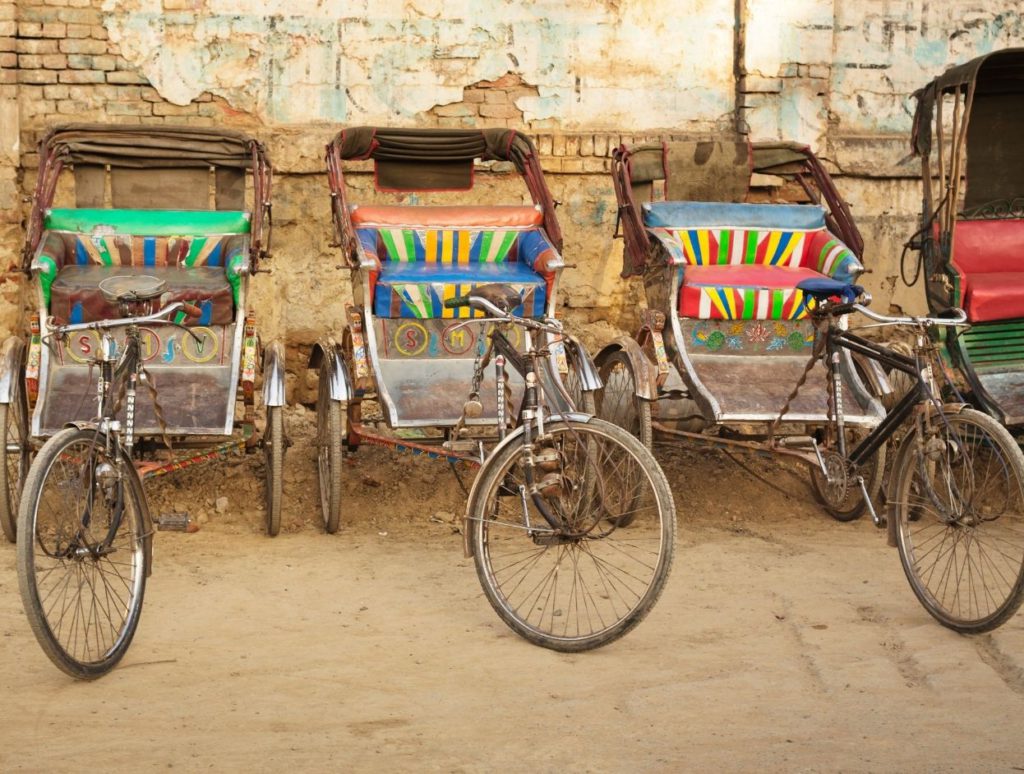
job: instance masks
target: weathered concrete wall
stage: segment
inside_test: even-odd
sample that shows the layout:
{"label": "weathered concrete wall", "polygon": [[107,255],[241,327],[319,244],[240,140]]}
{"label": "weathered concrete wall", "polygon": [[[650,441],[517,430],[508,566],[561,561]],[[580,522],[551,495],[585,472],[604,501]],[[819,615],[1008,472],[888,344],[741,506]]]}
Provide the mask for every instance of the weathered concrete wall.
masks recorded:
{"label": "weathered concrete wall", "polygon": [[[0,250],[8,269],[17,262],[25,204],[35,179],[35,144],[43,129],[59,121],[104,120],[137,123],[182,122],[238,126],[267,141],[275,168],[274,274],[256,280],[264,333],[285,335],[292,345],[304,346],[323,330],[339,328],[348,279],[331,239],[322,146],[340,124],[378,123],[431,126],[515,126],[534,134],[560,208],[567,260],[580,268],[564,274],[563,297],[570,319],[631,327],[640,288],[617,279],[622,243],[612,239],[615,203],[607,170],[611,147],[668,133],[706,136],[741,129],[757,140],[780,138],[807,141],[828,158],[866,236],[870,286],[882,303],[920,309],[920,288],[906,290],[897,279],[900,247],[913,229],[920,198],[916,162],[907,159],[912,91],[946,67],[991,49],[1024,44],[1019,0],[606,0],[512,3],[499,0],[351,0],[331,4],[314,0],[0,0]],[[9,271],[0,287],[0,330],[20,330],[22,281]],[[523,200],[524,188],[505,174],[484,174],[477,201]],[[368,177],[353,177],[363,199],[376,197]]]}

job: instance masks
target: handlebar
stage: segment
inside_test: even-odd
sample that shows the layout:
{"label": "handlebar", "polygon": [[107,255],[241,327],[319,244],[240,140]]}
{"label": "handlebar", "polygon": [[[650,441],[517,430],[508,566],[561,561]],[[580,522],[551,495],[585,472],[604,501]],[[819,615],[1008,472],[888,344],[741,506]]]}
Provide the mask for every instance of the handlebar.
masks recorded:
{"label": "handlebar", "polygon": [[178,301],[170,304],[157,312],[143,316],[93,321],[95,322],[69,324],[51,327],[51,334],[58,337],[81,330],[103,330],[161,321],[180,310],[185,311],[188,316],[197,317],[201,315],[201,310],[193,305]]}
{"label": "handlebar", "polygon": [[560,335],[564,337],[568,336],[559,321],[549,318],[538,320],[516,316],[510,311],[506,311],[484,298],[477,296],[459,296],[444,301],[445,308],[455,308],[470,306],[485,312],[490,316],[483,318],[468,319],[455,326],[455,330],[465,326],[489,321],[496,322],[506,322],[535,330],[543,331]]}
{"label": "handlebar", "polygon": [[846,285],[847,289],[855,291],[856,296],[852,298],[848,295],[840,294],[841,301],[828,301],[819,297],[818,304],[815,310],[818,314],[825,314],[835,317],[853,312],[857,312],[876,322],[886,325],[943,326],[965,325],[969,321],[966,312],[959,308],[951,308],[952,316],[944,317],[891,316],[870,310],[868,306],[872,300],[872,295],[856,285]]}
{"label": "handlebar", "polygon": [[865,304],[855,303],[851,305],[852,309],[864,315],[870,319],[880,323],[898,325],[949,326],[954,326],[966,324],[968,319],[966,312],[960,308],[950,308],[955,315],[951,317],[926,317],[904,316],[891,316],[878,313],[868,309]]}

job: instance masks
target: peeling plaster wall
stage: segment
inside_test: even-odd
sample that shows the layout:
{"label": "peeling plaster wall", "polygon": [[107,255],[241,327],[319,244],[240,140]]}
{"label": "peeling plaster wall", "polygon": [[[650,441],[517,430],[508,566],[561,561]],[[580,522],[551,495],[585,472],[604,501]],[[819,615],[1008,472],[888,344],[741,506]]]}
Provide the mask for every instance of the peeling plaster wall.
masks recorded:
{"label": "peeling plaster wall", "polygon": [[[516,102],[527,121],[556,119],[564,129],[679,126],[689,122],[701,123],[731,111],[733,0],[675,0],[669,16],[659,4],[634,0],[572,4],[549,0],[515,5],[504,0],[391,0],[331,3],[208,0],[204,3],[180,3],[198,9],[168,10],[161,0],[106,0],[110,38],[170,103],[185,105],[205,91],[223,97],[238,109],[254,112],[269,122],[394,122],[412,124],[430,107],[461,101],[463,86],[515,71],[539,92]],[[656,101],[636,101],[637,90],[660,95]],[[700,24],[680,25],[678,18],[700,18]],[[665,52],[672,52],[672,66],[665,67]]]}
{"label": "peeling plaster wall", "polygon": [[[264,336],[283,335],[293,347],[306,348],[324,330],[340,330],[349,281],[332,238],[322,158],[324,144],[340,124],[376,123],[448,127],[514,126],[533,134],[560,210],[567,260],[580,268],[563,273],[564,314],[570,321],[633,328],[642,292],[638,283],[620,281],[621,242],[612,238],[616,205],[607,173],[611,148],[673,135],[704,136],[745,130],[755,140],[779,138],[806,141],[828,159],[865,235],[869,286],[881,306],[922,309],[921,288],[905,289],[897,278],[901,243],[914,231],[920,197],[917,162],[907,159],[912,92],[946,67],[995,48],[1024,44],[1019,0],[593,0],[516,3],[498,0],[0,0],[0,249],[7,270],[0,288],[0,332],[23,330],[24,281],[16,271],[26,205],[36,174],[35,144],[44,129],[57,122],[88,120],[228,125],[251,131],[267,142],[275,168],[274,274],[257,276],[254,291]],[[522,183],[507,174],[486,173],[472,202],[525,201]],[[354,174],[358,200],[377,200],[369,175]]]}

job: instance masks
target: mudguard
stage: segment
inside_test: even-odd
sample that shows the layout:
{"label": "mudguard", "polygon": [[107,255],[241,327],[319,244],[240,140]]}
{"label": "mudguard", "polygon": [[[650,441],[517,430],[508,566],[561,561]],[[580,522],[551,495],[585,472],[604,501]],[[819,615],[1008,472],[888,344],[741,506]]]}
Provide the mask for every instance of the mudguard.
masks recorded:
{"label": "mudguard", "polygon": [[340,347],[333,338],[323,338],[314,345],[308,364],[309,369],[317,370],[323,367],[329,368],[329,399],[340,401],[349,401],[353,395],[352,384]]}
{"label": "mudguard", "polygon": [[282,407],[286,405],[285,368],[285,350],[283,342],[275,340],[266,347],[264,352],[262,369],[263,377],[263,401],[265,406],[271,406]]}
{"label": "mudguard", "polygon": [[621,336],[602,349],[594,359],[599,369],[612,353],[623,350],[629,359],[636,379],[636,394],[640,397],[647,400],[654,400],[658,397],[657,380],[657,370],[635,339],[627,336]]}
{"label": "mudguard", "polygon": [[9,404],[14,394],[14,388],[17,380],[21,378],[21,371],[27,346],[23,340],[12,335],[6,339],[0,347],[0,404]]}

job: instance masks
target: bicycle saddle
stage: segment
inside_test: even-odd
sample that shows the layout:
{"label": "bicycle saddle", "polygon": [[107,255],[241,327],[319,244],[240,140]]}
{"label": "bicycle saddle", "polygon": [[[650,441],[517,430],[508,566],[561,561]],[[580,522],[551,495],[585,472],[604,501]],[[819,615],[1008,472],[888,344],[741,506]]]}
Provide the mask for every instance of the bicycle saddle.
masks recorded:
{"label": "bicycle saddle", "polygon": [[164,280],[148,275],[115,275],[100,282],[98,287],[106,300],[116,303],[148,300],[158,296],[164,291],[166,284]]}
{"label": "bicycle saddle", "polygon": [[466,298],[481,298],[493,304],[506,313],[517,307],[522,303],[522,299],[518,291],[506,284],[500,283],[490,283],[473,288],[468,294]]}
{"label": "bicycle saddle", "polygon": [[806,295],[811,297],[818,301],[826,300],[837,296],[843,303],[853,303],[864,291],[863,287],[850,283],[841,282],[830,278],[823,277],[802,280],[795,286]]}

